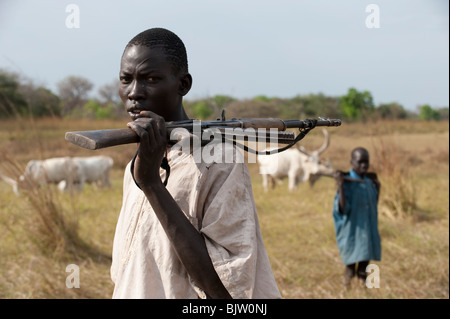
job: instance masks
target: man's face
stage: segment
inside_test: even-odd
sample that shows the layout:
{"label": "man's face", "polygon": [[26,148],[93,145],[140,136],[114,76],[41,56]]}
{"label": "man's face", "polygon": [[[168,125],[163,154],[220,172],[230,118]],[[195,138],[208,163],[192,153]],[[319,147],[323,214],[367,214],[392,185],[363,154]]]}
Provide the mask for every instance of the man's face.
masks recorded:
{"label": "man's face", "polygon": [[139,112],[143,110],[149,110],[163,117],[167,121],[178,120],[176,117],[177,111],[181,105],[182,96],[179,90],[179,77],[175,74],[173,66],[167,59],[162,49],[158,48],[149,48],[141,45],[135,46],[133,45],[125,50],[121,61],[119,94],[124,104],[126,110],[129,114],[132,120],[138,118]]}
{"label": "man's face", "polygon": [[369,159],[369,155],[367,152],[363,151],[356,151],[353,155],[351,160],[351,164],[353,169],[358,175],[363,176],[367,173],[370,164]]}

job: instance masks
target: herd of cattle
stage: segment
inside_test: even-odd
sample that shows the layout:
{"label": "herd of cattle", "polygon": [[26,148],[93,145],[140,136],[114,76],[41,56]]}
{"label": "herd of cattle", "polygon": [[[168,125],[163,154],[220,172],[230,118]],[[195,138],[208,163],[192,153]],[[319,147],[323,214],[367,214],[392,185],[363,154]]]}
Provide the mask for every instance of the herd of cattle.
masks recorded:
{"label": "herd of cattle", "polygon": [[113,158],[101,155],[100,156],[82,157],[59,157],[42,160],[30,160],[27,164],[24,173],[17,180],[0,173],[0,177],[6,182],[12,186],[15,193],[19,194],[21,189],[39,186],[46,184],[57,184],[60,191],[81,191],[86,183],[92,184],[96,187],[101,188],[110,186],[110,172],[113,166]]}
{"label": "herd of cattle", "polygon": [[[81,191],[85,183],[90,183],[99,188],[110,187],[110,173],[114,160],[110,157],[101,155],[88,157],[60,157],[43,160],[32,160],[28,162],[23,175],[16,180],[4,175],[0,171],[0,178],[12,186],[15,193],[19,194],[21,188],[30,187],[47,184],[57,184],[60,191]],[[322,176],[331,176],[334,171],[329,161],[320,160],[320,155],[328,148],[330,141],[329,133],[323,129],[325,139],[321,147],[313,151],[308,151],[303,147],[293,147],[278,154],[258,156],[259,171],[262,176],[264,191],[268,191],[270,182],[272,187],[275,187],[275,181],[280,182],[287,177],[289,191],[293,191],[299,183],[308,182],[312,186]]]}

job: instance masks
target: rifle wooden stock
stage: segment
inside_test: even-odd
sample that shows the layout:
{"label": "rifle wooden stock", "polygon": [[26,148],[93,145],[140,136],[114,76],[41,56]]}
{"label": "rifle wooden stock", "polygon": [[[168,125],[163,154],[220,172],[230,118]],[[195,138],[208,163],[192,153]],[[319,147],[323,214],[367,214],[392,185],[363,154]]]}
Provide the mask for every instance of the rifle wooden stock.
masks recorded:
{"label": "rifle wooden stock", "polygon": [[65,137],[66,140],[78,146],[88,149],[92,150],[114,146],[119,145],[139,142],[139,136],[133,131],[129,128],[125,128],[123,129],[112,129],[100,130],[86,131],[70,132],[66,132]]}
{"label": "rifle wooden stock", "polygon": [[[255,137],[259,136],[257,130],[262,128],[269,129],[276,129],[278,132],[277,138],[279,143],[290,144],[294,139],[294,132],[283,132],[288,128],[305,128],[312,127],[312,122],[307,120],[303,121],[299,120],[289,120],[285,121],[280,119],[266,118],[260,119],[238,119],[210,121],[192,121],[192,120],[173,122],[166,122],[167,133],[169,138],[172,130],[179,128],[183,128],[195,133],[195,126],[197,122],[202,132],[207,129],[218,129],[222,134],[226,128],[237,128],[248,129],[250,128],[255,130]],[[92,150],[119,145],[139,142],[139,137],[128,127],[123,129],[113,129],[85,131],[66,132],[65,137],[66,140],[78,146]],[[334,119],[322,119],[317,121],[316,126],[340,126],[341,121]],[[236,134],[236,139],[242,139],[249,136],[246,131],[240,136],[238,131],[233,131],[232,134]],[[266,133],[264,139],[268,141],[272,136]]]}

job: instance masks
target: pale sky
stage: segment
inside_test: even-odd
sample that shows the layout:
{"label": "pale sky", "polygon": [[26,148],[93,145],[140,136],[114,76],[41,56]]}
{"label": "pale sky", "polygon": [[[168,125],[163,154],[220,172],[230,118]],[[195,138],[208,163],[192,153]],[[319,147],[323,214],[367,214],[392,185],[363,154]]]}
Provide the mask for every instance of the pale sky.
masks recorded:
{"label": "pale sky", "polygon": [[[193,99],[222,94],[240,98],[249,98],[259,95],[288,98],[311,93],[338,96],[346,94],[350,87],[371,91],[375,104],[394,102],[400,103],[407,109],[415,111],[418,105],[427,104],[437,108],[449,106],[449,2],[445,0],[315,0],[279,1],[253,0],[193,0],[189,1],[161,0],[148,1],[138,0],[123,1],[117,0],[0,0],[0,67],[29,77],[57,93],[56,83],[70,75],[83,76],[95,84],[93,96],[101,85],[112,83],[118,76],[121,55],[127,42],[138,33],[152,27],[164,27],[176,33],[184,41],[188,54],[190,72],[194,79],[192,89],[185,98]],[[70,28],[74,11],[65,12],[68,4],[75,4],[79,10],[79,28]],[[374,19],[376,12],[365,9],[371,4],[377,4],[379,24]]]}

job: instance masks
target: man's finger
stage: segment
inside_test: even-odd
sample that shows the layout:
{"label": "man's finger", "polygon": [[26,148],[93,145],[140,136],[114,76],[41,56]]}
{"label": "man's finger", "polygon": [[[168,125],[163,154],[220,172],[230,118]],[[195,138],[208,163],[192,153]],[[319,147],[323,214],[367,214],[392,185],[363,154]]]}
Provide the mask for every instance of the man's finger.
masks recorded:
{"label": "man's finger", "polygon": [[144,110],[140,112],[137,119],[142,118],[153,118],[157,119],[158,118],[162,118],[159,115],[151,111],[145,110]]}

